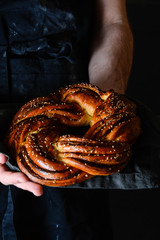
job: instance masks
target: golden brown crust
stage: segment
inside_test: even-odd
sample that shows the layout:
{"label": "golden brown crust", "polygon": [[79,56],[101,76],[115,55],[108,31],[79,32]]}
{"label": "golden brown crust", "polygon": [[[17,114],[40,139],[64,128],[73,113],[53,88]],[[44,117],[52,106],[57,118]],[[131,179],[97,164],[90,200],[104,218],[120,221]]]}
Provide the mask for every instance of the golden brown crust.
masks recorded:
{"label": "golden brown crust", "polygon": [[124,165],[128,162],[131,154],[131,149],[129,144],[112,141],[105,141],[105,142],[82,138],[78,137],[66,136],[61,136],[55,145],[57,152],[57,159],[71,166],[75,167],[92,175],[108,175],[115,172],[120,171]]}
{"label": "golden brown crust", "polygon": [[[64,186],[73,184],[84,181],[96,175],[109,175],[121,171],[127,164],[131,156],[132,145],[140,134],[141,130],[140,124],[140,120],[136,113],[136,105],[123,95],[116,93],[112,90],[104,92],[97,87],[90,84],[83,83],[77,84],[60,89],[46,97],[42,97],[31,100],[22,107],[14,117],[5,140],[21,171],[25,173],[31,180],[44,185],[53,186]],[[68,127],[73,128],[82,126],[88,126],[90,127],[83,136],[76,136],[64,135],[65,130],[69,132]]]}

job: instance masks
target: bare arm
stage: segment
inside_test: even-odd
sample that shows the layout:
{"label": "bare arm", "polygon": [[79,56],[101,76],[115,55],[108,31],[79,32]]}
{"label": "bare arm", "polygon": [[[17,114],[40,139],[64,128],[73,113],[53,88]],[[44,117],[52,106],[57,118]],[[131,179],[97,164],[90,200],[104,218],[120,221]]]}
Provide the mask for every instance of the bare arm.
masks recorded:
{"label": "bare arm", "polygon": [[127,87],[127,84],[131,68],[133,55],[133,38],[128,21],[126,10],[126,0],[96,0],[96,29],[94,38],[92,51],[89,66],[89,74],[90,82],[100,87],[101,89],[106,90],[111,88],[119,92],[124,93]]}

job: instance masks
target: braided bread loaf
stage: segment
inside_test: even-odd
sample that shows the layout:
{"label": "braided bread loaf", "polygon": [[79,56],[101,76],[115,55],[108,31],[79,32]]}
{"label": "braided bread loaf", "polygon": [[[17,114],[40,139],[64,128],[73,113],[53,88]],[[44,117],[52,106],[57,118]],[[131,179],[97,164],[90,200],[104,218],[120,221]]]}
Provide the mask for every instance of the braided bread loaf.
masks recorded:
{"label": "braided bread loaf", "polygon": [[[90,84],[82,83],[63,88],[53,93],[46,97],[40,97],[32,100],[25,104],[16,114],[13,119],[9,130],[6,137],[6,142],[21,171],[25,173],[32,181],[37,182],[43,185],[54,186],[62,186],[69,185],[84,181],[96,175],[109,175],[121,171],[127,164],[131,156],[132,145],[140,134],[141,130],[140,124],[140,120],[136,113],[136,105],[124,96],[111,90],[104,92],[95,86]],[[69,135],[69,133],[80,129],[80,133],[85,125],[89,128],[83,135]]]}

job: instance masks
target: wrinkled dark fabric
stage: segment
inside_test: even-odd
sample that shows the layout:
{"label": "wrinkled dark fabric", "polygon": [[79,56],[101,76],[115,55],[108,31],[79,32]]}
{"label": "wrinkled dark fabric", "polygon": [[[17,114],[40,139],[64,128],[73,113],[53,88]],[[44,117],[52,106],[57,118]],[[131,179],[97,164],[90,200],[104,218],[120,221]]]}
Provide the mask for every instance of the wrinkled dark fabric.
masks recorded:
{"label": "wrinkled dark fabric", "polygon": [[88,81],[88,69],[87,71],[90,44],[90,40],[92,36],[91,30],[92,16],[92,7],[91,0],[84,1],[64,0],[56,1],[46,0],[37,1],[39,0],[15,1],[0,1],[0,60],[0,80],[0,102],[25,102],[33,97],[45,95],[60,87],[78,82]]}
{"label": "wrinkled dark fabric", "polygon": [[[12,194],[14,205],[14,223],[17,230],[17,239],[21,239],[25,240],[32,239],[45,239],[50,240],[54,239],[69,240],[92,240],[103,239],[103,238],[107,228],[107,234],[110,240],[112,238],[110,230],[111,226],[110,219],[108,193],[101,190],[88,190],[88,191],[81,189],[69,189],[53,188],[44,187],[44,193],[42,197],[36,198],[29,192],[25,194],[21,191],[13,187],[12,188]],[[94,200],[96,194],[96,202]],[[33,204],[27,204],[31,202]]]}

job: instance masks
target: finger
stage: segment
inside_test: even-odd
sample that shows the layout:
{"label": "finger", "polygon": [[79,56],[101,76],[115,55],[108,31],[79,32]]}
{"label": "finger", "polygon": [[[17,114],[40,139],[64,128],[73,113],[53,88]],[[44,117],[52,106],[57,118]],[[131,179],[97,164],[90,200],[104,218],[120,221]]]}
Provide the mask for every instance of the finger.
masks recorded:
{"label": "finger", "polygon": [[31,192],[36,196],[41,196],[43,193],[43,187],[39,184],[29,181],[27,182],[14,184],[15,186],[24,190],[30,191]]}
{"label": "finger", "polygon": [[27,182],[28,180],[27,176],[24,174],[20,172],[17,172],[9,171],[6,165],[0,165],[0,182],[5,185],[9,185],[14,184]]}
{"label": "finger", "polygon": [[0,182],[5,185],[14,185],[24,190],[30,191],[31,192],[36,196],[41,196],[43,193],[43,187],[39,184],[29,181],[28,177],[24,174],[21,172],[17,172],[9,171],[6,165],[4,164],[0,164]]}
{"label": "finger", "polygon": [[0,153],[0,164],[4,164],[7,160],[7,156],[6,156],[2,153]]}

